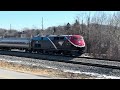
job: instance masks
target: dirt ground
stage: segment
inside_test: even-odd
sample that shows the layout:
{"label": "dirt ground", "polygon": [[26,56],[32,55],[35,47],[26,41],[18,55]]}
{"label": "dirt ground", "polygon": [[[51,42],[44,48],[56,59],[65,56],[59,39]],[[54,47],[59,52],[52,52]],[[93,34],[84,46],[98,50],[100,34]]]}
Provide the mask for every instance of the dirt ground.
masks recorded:
{"label": "dirt ground", "polygon": [[68,72],[64,72],[56,69],[44,68],[40,68],[32,66],[28,66],[17,64],[12,63],[10,62],[0,61],[0,68],[1,68],[14,71],[22,72],[31,74],[38,75],[38,76],[41,75],[52,77],[54,78],[55,76],[55,79],[95,79],[96,77],[91,76],[83,74],[72,73]]}

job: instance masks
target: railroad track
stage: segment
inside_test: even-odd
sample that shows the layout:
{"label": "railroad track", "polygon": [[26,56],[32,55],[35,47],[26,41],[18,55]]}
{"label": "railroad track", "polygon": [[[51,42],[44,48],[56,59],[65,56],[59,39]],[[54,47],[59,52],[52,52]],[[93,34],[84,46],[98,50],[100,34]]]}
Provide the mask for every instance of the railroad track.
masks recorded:
{"label": "railroad track", "polygon": [[32,53],[23,52],[13,51],[0,51],[0,54],[3,55],[7,55],[14,56],[23,57],[32,58],[46,60],[60,62],[70,63],[73,64],[77,64],[91,66],[99,67],[106,68],[115,69],[119,69],[120,71],[120,62],[119,60],[115,60],[101,59],[97,58],[96,60],[96,58],[82,57],[77,57],[71,56],[73,57],[68,56],[54,55],[47,55]]}

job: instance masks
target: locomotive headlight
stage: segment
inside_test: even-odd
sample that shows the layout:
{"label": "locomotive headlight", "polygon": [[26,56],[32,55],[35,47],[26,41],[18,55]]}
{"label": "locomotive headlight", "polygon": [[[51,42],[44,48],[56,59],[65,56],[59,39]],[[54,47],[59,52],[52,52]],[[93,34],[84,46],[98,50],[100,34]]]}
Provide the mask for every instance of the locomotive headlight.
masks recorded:
{"label": "locomotive headlight", "polygon": [[79,43],[81,43],[80,39],[78,42]]}
{"label": "locomotive headlight", "polygon": [[84,45],[84,40],[80,40],[78,41],[79,45]]}

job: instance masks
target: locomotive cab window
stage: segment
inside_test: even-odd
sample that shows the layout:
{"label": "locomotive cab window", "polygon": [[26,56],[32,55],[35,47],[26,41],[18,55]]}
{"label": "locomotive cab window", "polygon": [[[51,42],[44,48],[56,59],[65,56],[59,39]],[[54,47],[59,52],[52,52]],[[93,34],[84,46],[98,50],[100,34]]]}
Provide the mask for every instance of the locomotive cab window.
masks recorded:
{"label": "locomotive cab window", "polygon": [[64,37],[61,37],[58,39],[63,40],[64,40]]}
{"label": "locomotive cab window", "polygon": [[64,40],[64,37],[54,37],[54,40]]}

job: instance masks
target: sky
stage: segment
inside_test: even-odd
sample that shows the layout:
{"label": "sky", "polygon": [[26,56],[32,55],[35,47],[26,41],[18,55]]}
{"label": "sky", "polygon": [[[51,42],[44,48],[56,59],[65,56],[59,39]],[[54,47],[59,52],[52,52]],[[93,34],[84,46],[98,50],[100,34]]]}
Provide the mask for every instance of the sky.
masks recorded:
{"label": "sky", "polygon": [[[79,11],[0,11],[0,28],[9,29],[10,29],[10,25],[11,27],[11,29],[15,29],[19,31],[23,30],[25,28],[30,28],[28,29],[34,28],[41,29],[42,27],[42,16],[43,18],[43,28],[46,29],[48,27],[56,26],[61,25],[67,24],[69,22],[70,24],[74,23],[76,16],[80,15],[81,12]],[[95,11],[90,11],[93,13],[91,14],[95,13]],[[108,12],[111,13],[113,12]],[[88,12],[89,14],[89,11]]]}

